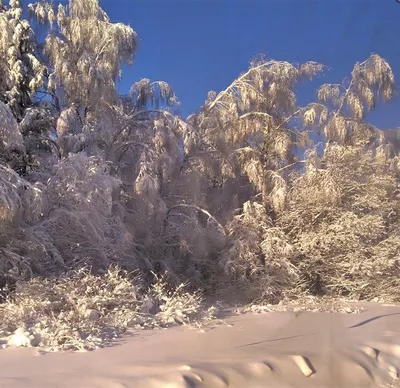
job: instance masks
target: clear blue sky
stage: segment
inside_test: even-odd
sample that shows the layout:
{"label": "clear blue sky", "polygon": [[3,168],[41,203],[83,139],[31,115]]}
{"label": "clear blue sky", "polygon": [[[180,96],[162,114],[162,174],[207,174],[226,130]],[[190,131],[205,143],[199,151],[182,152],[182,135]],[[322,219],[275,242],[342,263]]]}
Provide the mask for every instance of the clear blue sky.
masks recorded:
{"label": "clear blue sky", "polygon": [[[316,61],[329,65],[332,69],[319,81],[324,82],[337,82],[350,73],[355,62],[364,60],[370,53],[375,52],[387,59],[393,68],[396,79],[400,81],[400,5],[393,0],[100,0],[101,5],[113,21],[130,24],[140,37],[140,47],[133,69],[126,69],[120,91],[127,92],[133,82],[145,77],[155,80],[164,80],[171,84],[181,102],[184,116],[193,112],[204,102],[209,90],[219,91],[227,87],[241,72],[246,70],[250,59],[260,53],[265,53],[268,58],[293,62]],[[386,107],[381,107],[369,117],[370,122],[383,128],[400,126],[400,99]],[[304,103],[314,99],[316,84],[302,89],[299,102]]]}

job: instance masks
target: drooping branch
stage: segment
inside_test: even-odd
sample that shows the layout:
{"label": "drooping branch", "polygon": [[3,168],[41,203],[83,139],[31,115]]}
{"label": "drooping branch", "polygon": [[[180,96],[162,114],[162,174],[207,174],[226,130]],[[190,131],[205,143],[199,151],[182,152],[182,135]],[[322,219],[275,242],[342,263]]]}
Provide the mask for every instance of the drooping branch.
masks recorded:
{"label": "drooping branch", "polygon": [[135,141],[128,141],[120,145],[116,148],[116,151],[119,151],[121,148],[128,147],[131,145],[136,145],[140,146],[144,148],[148,148],[150,147],[146,144],[141,142]]}
{"label": "drooping branch", "polygon": [[196,210],[204,214],[215,223],[219,230],[225,235],[227,235],[227,233],[224,227],[217,221],[215,217],[214,217],[206,210],[195,205],[185,204],[178,204],[169,208],[166,215],[166,220],[168,219],[172,210],[179,208],[187,208]]}
{"label": "drooping branch", "polygon": [[258,66],[250,68],[249,70],[237,79],[229,86],[224,91],[220,92],[213,102],[209,105],[209,109],[213,109],[220,100],[231,91],[235,88],[234,87],[238,85],[245,80],[247,76],[249,76],[252,72],[256,72],[258,70],[267,67],[273,62],[269,61],[271,62],[265,62]]}
{"label": "drooping branch", "polygon": [[244,114],[239,117],[240,119],[244,119],[249,117],[252,116],[257,116],[266,117],[270,119],[273,119],[273,117],[269,114],[265,112],[249,112],[245,114]]}
{"label": "drooping branch", "polygon": [[57,150],[58,156],[60,160],[61,158],[61,153],[60,148],[57,142],[50,138],[47,138],[44,137],[40,138],[34,139],[34,141],[39,142],[46,141],[54,145]]}
{"label": "drooping branch", "polygon": [[[108,107],[112,109],[113,111],[117,111],[119,115],[123,117],[125,121],[132,121],[139,118],[140,116],[151,113],[156,113],[160,115],[162,115],[168,118],[173,119],[176,117],[167,111],[162,110],[154,109],[141,110],[137,112],[132,112],[128,114],[127,115],[123,113],[121,109],[119,109],[116,107],[109,104],[108,103]],[[124,125],[114,134],[112,144],[117,143],[118,139],[125,129]]]}

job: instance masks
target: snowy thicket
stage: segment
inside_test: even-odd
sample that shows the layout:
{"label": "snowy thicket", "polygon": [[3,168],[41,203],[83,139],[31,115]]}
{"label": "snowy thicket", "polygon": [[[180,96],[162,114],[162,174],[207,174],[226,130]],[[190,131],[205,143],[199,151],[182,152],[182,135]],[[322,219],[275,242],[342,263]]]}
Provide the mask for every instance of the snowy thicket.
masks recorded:
{"label": "snowy thicket", "polygon": [[[315,101],[304,108],[297,105],[295,91],[298,84],[318,76],[325,67],[312,61],[299,65],[259,58],[225,90],[219,93],[211,92],[198,112],[184,120],[173,112],[180,103],[167,82],[144,79],[132,85],[130,96],[119,96],[116,87],[123,63],[132,64],[137,46],[136,33],[128,26],[111,22],[96,0],[69,0],[67,6],[44,0],[29,6],[31,22],[24,20],[20,1],[12,0],[9,5],[0,5],[0,156],[0,272],[13,272],[24,278],[37,274],[49,276],[88,265],[96,272],[115,264],[129,270],[139,270],[145,282],[153,279],[152,273],[168,272],[171,281],[189,280],[192,286],[212,295],[239,294],[248,299],[263,298],[273,301],[299,293],[327,294],[366,298],[382,295],[388,298],[399,298],[400,214],[399,188],[400,166],[398,152],[399,130],[383,131],[367,123],[368,113],[382,101],[390,101],[396,94],[394,77],[388,62],[375,54],[355,66],[349,79],[340,84],[321,85]],[[29,23],[39,25],[45,36],[44,42],[38,42]]]}

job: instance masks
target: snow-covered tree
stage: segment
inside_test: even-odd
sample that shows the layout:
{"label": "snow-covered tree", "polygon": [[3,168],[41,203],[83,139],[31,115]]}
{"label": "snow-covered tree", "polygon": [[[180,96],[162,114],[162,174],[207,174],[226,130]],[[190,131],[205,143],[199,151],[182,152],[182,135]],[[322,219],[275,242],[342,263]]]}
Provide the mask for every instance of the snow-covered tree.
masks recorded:
{"label": "snow-covered tree", "polygon": [[[397,264],[391,256],[398,248],[387,250],[399,225],[395,216],[398,212],[398,156],[382,131],[366,122],[367,113],[376,106],[379,100],[388,101],[397,93],[392,70],[385,60],[374,54],[354,67],[351,79],[342,85],[322,85],[318,93],[319,101],[304,108],[297,107],[286,77],[291,68],[289,64],[281,64],[285,70],[280,73],[276,69],[278,89],[286,91],[283,104],[271,97],[260,107],[248,97],[253,95],[261,100],[262,93],[253,85],[249,86],[247,72],[220,94],[211,93],[200,114],[189,118],[198,146],[186,157],[189,168],[197,168],[203,188],[208,187],[208,203],[213,206],[217,196],[225,204],[233,197],[225,194],[233,192],[242,199],[237,202],[236,214],[225,224],[232,241],[219,257],[219,262],[243,290],[254,290],[272,300],[277,300],[294,285],[299,284],[298,292],[306,290],[317,293],[346,294],[358,297],[371,297],[373,290],[370,286],[374,272],[380,292],[384,292],[385,273],[393,275]],[[276,86],[268,81],[268,72],[260,83],[265,86],[265,95],[276,93]],[[247,196],[239,195],[246,184],[243,175],[256,190],[247,192]],[[306,65],[308,76],[322,69],[318,64]],[[298,161],[297,150],[300,146],[305,152],[305,160]],[[210,177],[218,178],[219,182],[217,191]],[[389,293],[393,293],[397,285],[394,278]],[[317,144],[312,143],[313,133],[319,135]],[[253,116],[257,118],[244,124],[242,120]],[[335,241],[343,231],[344,241]],[[244,153],[253,157],[246,159],[239,153]],[[339,225],[348,223],[347,230]],[[321,143],[326,146],[319,153]],[[268,202],[272,205],[273,213],[269,209]],[[246,100],[250,103],[246,112]]]}
{"label": "snow-covered tree", "polygon": [[49,32],[45,41],[45,52],[49,58],[49,72],[47,90],[54,93],[60,92],[66,105],[74,103],[84,110],[95,110],[98,104],[110,103],[114,105],[117,101],[117,96],[115,84],[117,78],[121,76],[121,64],[126,63],[131,64],[137,45],[136,34],[131,27],[120,23],[112,23],[107,15],[100,6],[98,0],[70,0],[67,6],[60,4],[56,5],[51,2],[42,1],[28,6],[38,22],[48,24]]}
{"label": "snow-covered tree", "polygon": [[11,0],[8,7],[0,3],[0,27],[1,31],[0,44],[0,70],[1,74],[0,85],[0,100],[9,105],[17,119],[20,120],[24,114],[26,108],[30,106],[34,94],[43,84],[46,68],[38,59],[36,53],[37,47],[35,38],[31,27],[28,21],[23,19],[23,10],[20,0]]}
{"label": "snow-covered tree", "polygon": [[307,137],[305,132],[293,127],[293,121],[300,112],[297,107],[294,89],[297,83],[305,78],[312,78],[323,69],[322,65],[312,62],[297,66],[287,62],[269,61],[261,59],[252,61],[249,70],[238,78],[225,90],[217,94],[211,92],[199,115],[192,117],[191,121],[204,145],[204,152],[209,155],[211,170],[207,173],[219,181],[244,175],[262,196],[264,203],[270,202],[275,209],[282,208],[285,188],[284,181],[276,173],[296,161],[296,146],[305,144]]}
{"label": "snow-covered tree", "polygon": [[[318,90],[318,102],[311,104],[302,111],[304,123],[322,135],[326,145],[322,153],[318,153],[316,148],[310,148],[306,156],[305,172],[300,176],[293,176],[287,211],[283,213],[280,222],[296,242],[299,255],[295,262],[306,280],[306,287],[312,283],[315,292],[349,295],[359,298],[372,296],[378,287],[384,293],[392,293],[398,285],[391,277],[396,271],[397,266],[394,252],[399,251],[398,243],[393,244],[399,225],[397,215],[399,211],[398,190],[400,181],[398,152],[383,131],[366,122],[368,113],[377,106],[378,101],[390,101],[397,92],[392,71],[388,63],[374,53],[364,62],[355,64],[350,79],[341,84],[324,84]],[[386,281],[388,289],[384,290]]]}

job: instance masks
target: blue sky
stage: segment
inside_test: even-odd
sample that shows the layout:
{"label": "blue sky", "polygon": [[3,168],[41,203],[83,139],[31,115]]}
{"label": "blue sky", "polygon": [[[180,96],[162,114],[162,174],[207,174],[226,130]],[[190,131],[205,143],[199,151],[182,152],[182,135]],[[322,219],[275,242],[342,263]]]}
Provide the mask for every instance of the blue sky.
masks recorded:
{"label": "blue sky", "polygon": [[[144,77],[154,80],[163,80],[171,84],[181,102],[184,115],[192,113],[203,103],[209,90],[219,91],[227,87],[241,72],[247,70],[250,59],[261,52],[269,58],[294,62],[314,60],[332,67],[318,82],[338,82],[350,73],[355,62],[364,60],[370,53],[375,52],[387,59],[394,70],[396,79],[400,81],[400,5],[394,0],[100,0],[100,4],[113,21],[130,24],[139,35],[140,46],[133,69],[125,69],[123,80],[119,87],[122,92],[127,92],[134,82]],[[368,118],[371,123],[386,129],[399,126],[400,98],[388,106],[381,107]],[[314,99],[316,83],[301,88],[299,102],[303,104]]]}

